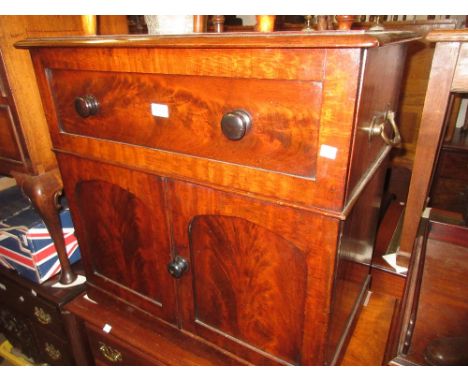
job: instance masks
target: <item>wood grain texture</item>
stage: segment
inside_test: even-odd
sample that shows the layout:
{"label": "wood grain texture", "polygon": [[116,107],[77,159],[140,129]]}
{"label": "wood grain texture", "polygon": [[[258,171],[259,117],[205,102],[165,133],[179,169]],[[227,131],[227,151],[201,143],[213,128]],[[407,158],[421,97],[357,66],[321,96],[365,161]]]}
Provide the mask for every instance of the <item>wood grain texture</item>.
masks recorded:
{"label": "wood grain texture", "polygon": [[372,293],[368,301],[368,305],[363,307],[361,314],[354,333],[342,362],[339,364],[342,366],[381,366],[384,360],[385,347],[395,306],[395,298],[389,296],[385,294],[376,293]]}
{"label": "wood grain texture", "polygon": [[[87,71],[69,71],[55,70],[49,73],[59,118],[60,128],[64,133],[81,135],[172,151],[196,156],[294,174],[312,178],[315,173],[316,147],[321,99],[321,83],[300,81],[280,81],[245,79],[229,79],[215,77],[131,74]],[[240,141],[231,141],[222,134],[221,125],[223,115],[237,109],[245,110],[251,115],[252,127]],[[74,108],[75,97],[92,94],[99,102],[99,111],[96,115],[85,118],[78,115]],[[150,110],[153,103],[167,106],[168,117],[154,116]]]}
{"label": "wood grain texture", "polygon": [[[391,45],[383,48],[367,50],[363,62],[363,80],[361,85],[359,100],[359,110],[356,119],[353,148],[350,161],[350,170],[347,183],[347,199],[359,183],[372,163],[376,161],[387,144],[378,136],[369,137],[369,133],[361,129],[372,125],[373,118],[382,116],[389,111],[397,112],[400,90],[401,79],[403,71],[406,53],[406,45]],[[385,91],[381,91],[379,87],[382,80],[382,72],[389,76],[385,83]],[[386,136],[392,137],[393,133],[390,125],[387,121],[385,128]]]}
{"label": "wood grain texture", "polygon": [[459,43],[440,43],[436,47],[424,106],[415,159],[403,225],[400,246],[400,252],[410,254],[412,251],[421,215],[425,205],[432,173],[441,137],[444,118],[449,96],[453,74],[456,66],[459,49]]}
{"label": "wood grain texture", "polygon": [[3,84],[8,83],[11,100],[14,104],[19,119],[15,123],[18,130],[17,144],[24,152],[21,164],[13,165],[7,161],[0,163],[0,171],[6,175],[12,170],[30,173],[36,175],[57,167],[56,161],[51,149],[50,137],[30,56],[28,52],[14,48],[14,43],[21,39],[48,36],[79,35],[83,33],[83,26],[81,22],[81,16],[60,16],[0,16],[0,44],[5,70],[8,75],[8,81]]}
{"label": "wood grain texture", "polygon": [[468,254],[468,231],[466,227],[455,226],[435,222],[431,222],[427,242],[423,256],[423,261],[420,265],[423,269],[419,293],[416,297],[417,312],[414,318],[416,322],[406,358],[419,364],[425,364],[424,357],[424,349],[433,338],[444,337],[465,336],[468,330],[468,299],[465,292],[465,281],[468,274],[467,258]]}
{"label": "wood grain texture", "polygon": [[[32,54],[54,145],[61,166],[79,240],[83,242],[83,255],[89,279],[89,292],[112,321],[123,326],[112,334],[132,351],[156,347],[148,352],[162,363],[206,364],[205,358],[187,358],[180,348],[191,342],[197,352],[200,343],[225,354],[232,362],[266,365],[280,364],[319,365],[337,361],[348,339],[368,282],[369,258],[382,179],[378,174],[385,155],[368,164],[369,171],[352,171],[360,159],[352,157],[360,89],[364,79],[363,62],[366,47],[407,41],[409,34],[326,33],[307,37],[303,34],[174,36],[138,39],[118,38],[28,41]],[[239,145],[219,144],[219,131],[212,128],[227,106],[252,110],[254,124]],[[70,105],[75,95],[66,88],[71,84],[83,94],[97,89],[103,112],[80,122]],[[154,118],[144,112],[154,90],[171,108],[166,130],[153,130]],[[188,262],[187,270],[177,280],[168,279],[167,262],[182,258]],[[126,322],[139,316],[160,338],[148,335]],[[101,327],[88,311],[77,309],[86,322]],[[356,186],[348,203],[346,195],[351,172]],[[338,281],[340,270],[354,283],[352,288]],[[345,260],[360,269],[356,272],[346,272]],[[108,233],[99,225],[104,221],[114,222]],[[323,50],[332,35],[335,39],[333,47]],[[336,333],[337,342],[330,339],[331,329]],[[117,316],[127,309],[126,320]],[[129,339],[128,331],[140,333]],[[378,39],[368,46],[368,38]],[[139,275],[135,268],[145,268]],[[361,42],[354,46],[357,35]]]}
{"label": "wood grain texture", "polygon": [[467,29],[458,29],[453,31],[441,30],[435,30],[430,33],[426,36],[427,40],[434,42],[464,42],[468,41],[468,33]]}
{"label": "wood grain texture", "polygon": [[138,172],[131,173],[127,170],[70,157],[59,156],[64,185],[73,214],[73,219],[85,263],[89,283],[96,287],[111,291],[115,294],[129,301],[171,321],[175,320],[174,291],[173,283],[165,268],[170,259],[169,234],[164,206],[164,199],[161,179]]}
{"label": "wood grain texture", "polygon": [[[320,80],[325,75],[318,142],[318,147],[324,145],[339,148],[335,160],[318,154],[316,175],[314,179],[286,175],[276,172],[267,172],[251,167],[242,167],[199,157],[179,155],[170,151],[150,150],[72,135],[61,132],[58,117],[54,110],[54,101],[50,92],[44,93],[43,100],[50,123],[50,129],[55,147],[66,152],[73,152],[86,157],[92,157],[123,164],[133,163],[148,171],[158,170],[159,174],[206,183],[225,188],[296,202],[304,205],[339,211],[344,204],[344,190],[349,158],[350,144],[354,122],[354,115],[361,60],[360,49],[336,50],[327,53],[326,64],[323,60],[325,52],[320,49],[311,51],[283,50],[285,51],[237,49],[219,51],[215,49],[166,49],[155,51],[147,48],[135,49],[94,49],[90,48],[76,49],[58,49],[51,48],[42,50],[36,60],[38,80],[45,91],[49,86],[44,70],[48,68],[65,69],[124,71],[212,76],[237,76],[244,78],[310,79],[319,75]],[[249,59],[249,68],[256,68],[257,75],[249,69],[226,73],[226,68],[239,68],[230,61],[236,61]],[[310,67],[296,60],[286,67],[282,64],[285,58],[299,54],[309,62],[315,61]],[[266,67],[258,66],[253,62],[260,61],[267,54]],[[201,60],[202,66],[193,63],[193,59]],[[292,101],[301,100],[297,94]],[[276,91],[281,94],[279,86]],[[295,75],[290,76],[288,70]]]}
{"label": "wood grain texture", "polygon": [[3,174],[8,175],[12,169],[18,171],[25,171],[30,170],[30,165],[29,156],[14,100],[12,91],[6,70],[2,50],[0,50],[0,77],[1,87],[0,108],[0,170]]}
{"label": "wood grain texture", "polygon": [[80,320],[84,321],[88,327],[103,333],[101,329],[108,323],[112,328],[111,334],[104,337],[110,337],[114,342],[123,343],[135,354],[144,353],[146,360],[150,359],[152,364],[159,364],[183,366],[212,365],[224,366],[233,365],[247,365],[248,363],[218,348],[212,346],[196,338],[185,335],[177,329],[136,310],[131,309],[127,306],[113,302],[108,304],[98,303],[89,300],[82,295],[66,305],[66,309]]}
{"label": "wood grain texture", "polygon": [[240,340],[292,363],[300,363],[301,331],[303,326],[306,288],[306,255],[292,244],[275,233],[241,218],[221,216],[197,215],[190,224],[190,256],[194,277],[194,307],[196,314],[196,322]]}
{"label": "wood grain texture", "polygon": [[[323,354],[328,314],[330,308],[327,296],[330,292],[336,247],[338,221],[318,215],[265,203],[179,182],[170,182],[171,202],[174,219],[174,236],[176,253],[190,261],[191,267],[188,273],[180,279],[179,294],[181,298],[182,328],[193,332],[258,364],[282,363],[286,360],[295,364],[320,364],[324,362]],[[210,306],[208,299],[197,291],[199,286],[206,292],[216,285],[208,296],[216,295],[216,300],[226,298],[225,302],[217,308]],[[301,340],[284,337],[278,325],[282,322],[295,333],[299,329]],[[286,296],[302,307],[304,316],[290,306],[284,306]],[[207,324],[212,324],[212,329],[198,320],[199,309],[203,309],[201,313],[210,313]],[[268,337],[274,328],[277,333],[259,348],[254,347],[262,336]],[[197,228],[197,236],[188,230],[205,220],[211,222]],[[232,324],[220,322],[223,314],[231,316]],[[242,267],[230,270],[222,264],[235,264]],[[297,295],[281,295],[285,290],[296,291]],[[262,309],[252,309],[262,301]],[[270,239],[260,244],[261,237]],[[230,287],[227,280],[237,282]],[[305,289],[302,293],[299,289],[301,284]],[[289,277],[295,270],[296,274],[294,278]],[[251,236],[252,231],[260,236]],[[248,300],[254,305],[245,305]],[[254,295],[255,290],[262,292]],[[253,333],[254,327],[259,333]],[[214,227],[213,222],[220,223]],[[260,265],[265,264],[263,271]],[[213,269],[205,269],[211,265]],[[236,285],[242,281],[244,285]]]}
{"label": "wood grain texture", "polygon": [[107,39],[100,37],[47,38],[37,39],[30,39],[18,42],[16,46],[20,48],[47,47],[53,46],[58,47],[74,47],[93,46],[106,47],[110,46],[149,47],[163,47],[168,46],[180,48],[192,47],[211,48],[219,47],[224,48],[317,48],[370,48],[398,42],[411,41],[420,38],[413,32],[378,32],[352,31],[345,33],[333,31],[308,33],[296,32],[262,33],[229,33],[181,35],[137,36],[113,36]]}
{"label": "wood grain texture", "polygon": [[466,42],[461,44],[460,51],[457,64],[452,82],[451,90],[455,92],[466,92],[468,88],[468,42]]}
{"label": "wood grain texture", "polygon": [[[403,80],[401,84],[401,96],[398,109],[398,122],[402,139],[401,148],[394,153],[393,163],[412,169],[418,136],[425,95],[427,89],[430,69],[435,47],[433,43],[423,38],[423,39],[407,44],[407,53],[404,67]],[[449,20],[411,20],[407,21],[383,22],[385,29],[414,31],[424,37],[430,32],[435,29],[445,29],[450,30],[456,28],[457,23],[456,20],[447,19]]]}
{"label": "wood grain texture", "polygon": [[[322,79],[325,54],[325,49],[316,49],[312,52],[302,49],[258,49],[245,47],[237,49],[205,48],[198,46],[190,48],[162,47],[157,50],[145,47],[135,48],[124,47],[82,48],[41,48],[41,59],[46,68],[59,69],[93,70],[141,73],[150,73],[230,77],[237,78],[244,78],[298,80],[307,80],[318,81]],[[288,65],[283,64],[288,61]]]}
{"label": "wood grain texture", "polygon": [[340,349],[338,349],[340,342],[345,342],[346,330],[354,318],[352,314],[370,272],[370,267],[373,251],[382,192],[382,187],[386,167],[384,163],[366,187],[356,203],[347,219],[340,224],[340,241],[336,263],[334,283],[334,298],[332,304],[332,311],[328,336],[328,344],[327,355],[329,363],[336,362],[340,357]]}

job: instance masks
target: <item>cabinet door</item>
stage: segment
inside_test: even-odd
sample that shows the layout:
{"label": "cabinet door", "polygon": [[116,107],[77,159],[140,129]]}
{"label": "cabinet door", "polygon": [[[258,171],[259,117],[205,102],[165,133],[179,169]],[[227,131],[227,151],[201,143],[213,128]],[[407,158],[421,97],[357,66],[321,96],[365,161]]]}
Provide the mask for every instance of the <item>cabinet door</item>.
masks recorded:
{"label": "cabinet door", "polygon": [[333,270],[336,248],[338,225],[335,220],[321,215],[264,202],[186,183],[169,181],[174,231],[175,255],[184,258],[188,264],[187,270],[179,279],[179,299],[183,329],[190,331],[256,364],[322,364],[327,329]]}
{"label": "cabinet door", "polygon": [[170,242],[164,204],[163,180],[158,177],[122,168],[59,153],[58,158],[67,198],[69,202],[89,285],[88,292],[92,298],[97,291],[105,291],[145,310],[168,320],[175,320],[175,284],[166,269],[170,259]]}

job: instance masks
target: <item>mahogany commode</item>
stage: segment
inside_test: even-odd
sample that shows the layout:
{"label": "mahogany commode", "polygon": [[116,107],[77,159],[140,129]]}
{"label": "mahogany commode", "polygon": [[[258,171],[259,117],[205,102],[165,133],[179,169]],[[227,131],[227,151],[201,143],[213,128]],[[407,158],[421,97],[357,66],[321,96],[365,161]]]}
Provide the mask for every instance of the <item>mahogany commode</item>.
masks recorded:
{"label": "mahogany commode", "polygon": [[[82,299],[68,306],[86,324],[92,348],[99,363],[126,364],[123,353],[131,348],[130,363],[135,363],[135,354],[144,354],[156,364],[286,364],[309,365],[338,364],[369,284],[369,268],[388,153],[399,138],[393,131],[406,43],[418,37],[407,32],[330,32],[164,36],[31,39],[16,44],[31,51],[53,142],[76,229],[88,281],[88,294],[97,304]],[[181,354],[185,341],[199,358],[169,357],[171,351]],[[114,329],[108,334],[100,331],[99,311]],[[132,321],[144,323],[127,335],[116,327],[130,325]],[[144,333],[153,338],[150,349]]]}

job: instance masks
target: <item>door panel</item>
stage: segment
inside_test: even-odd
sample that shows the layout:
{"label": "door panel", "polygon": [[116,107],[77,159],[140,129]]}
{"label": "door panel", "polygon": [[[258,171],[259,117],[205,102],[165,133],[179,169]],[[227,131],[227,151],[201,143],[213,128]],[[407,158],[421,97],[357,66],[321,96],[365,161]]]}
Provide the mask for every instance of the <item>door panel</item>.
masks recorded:
{"label": "door panel", "polygon": [[170,259],[169,235],[164,207],[163,182],[161,178],[71,156],[59,154],[59,161],[64,182],[64,186],[71,210],[90,285],[111,293],[150,312],[171,320],[175,320],[175,295],[174,283],[166,271],[166,267]]}
{"label": "door panel", "polygon": [[338,222],[320,215],[263,202],[186,183],[169,182],[174,230],[175,253],[189,262],[188,270],[179,280],[179,292],[183,329],[190,331],[257,364],[320,364],[325,343],[337,238]]}
{"label": "door panel", "polygon": [[[227,216],[197,216],[192,220],[190,234],[190,260],[196,275],[194,282],[194,299],[197,322],[232,336],[291,362],[296,362],[300,353],[306,286],[306,264],[304,252],[280,236],[260,226],[243,219]],[[275,310],[278,314],[272,315]]]}

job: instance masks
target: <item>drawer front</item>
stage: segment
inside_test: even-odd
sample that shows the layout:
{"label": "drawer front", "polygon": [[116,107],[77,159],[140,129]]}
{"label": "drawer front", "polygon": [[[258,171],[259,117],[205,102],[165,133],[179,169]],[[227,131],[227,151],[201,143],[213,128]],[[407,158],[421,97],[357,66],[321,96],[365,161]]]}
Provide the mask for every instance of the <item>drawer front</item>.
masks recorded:
{"label": "drawer front", "polygon": [[440,159],[440,170],[439,175],[448,178],[457,179],[461,181],[468,181],[468,153],[452,152],[442,151]]}
{"label": "drawer front", "polygon": [[[49,79],[56,106],[61,131],[68,133],[143,146],[301,176],[312,177],[315,173],[320,111],[322,95],[322,83],[313,81],[250,79],[198,76],[62,70],[49,70]],[[80,116],[75,108],[75,101],[79,96],[82,113],[96,113],[85,117]],[[224,134],[220,124],[224,116],[225,130],[231,129],[229,133]]]}
{"label": "drawer front", "polygon": [[91,325],[86,324],[86,329],[90,345],[96,364],[97,365],[120,366],[133,366],[156,365],[162,365],[159,362],[143,354],[129,345],[109,334],[103,332]]}
{"label": "drawer front", "polygon": [[41,361],[51,365],[73,365],[74,363],[70,347],[68,341],[55,335],[51,331],[44,329],[43,325],[35,323],[34,326],[37,339],[37,343],[41,356]]}
{"label": "drawer front", "polygon": [[38,325],[46,329],[62,334],[64,333],[64,331],[61,314],[57,307],[37,297],[32,298],[29,306],[29,314],[32,320]]}
{"label": "drawer front", "polygon": [[1,304],[12,308],[26,315],[29,315],[31,300],[33,298],[28,291],[24,288],[18,286],[13,283],[7,279],[0,279],[0,300]]}
{"label": "drawer front", "polygon": [[60,333],[64,333],[62,322],[61,314],[58,308],[34,294],[29,289],[21,287],[6,279],[0,279],[0,296],[1,302],[22,313],[29,317],[31,321],[47,329],[55,331]]}

